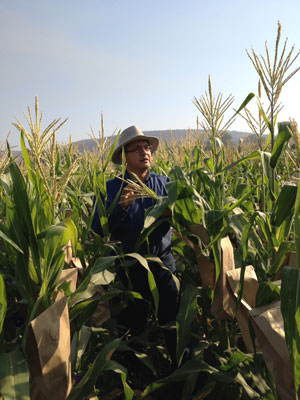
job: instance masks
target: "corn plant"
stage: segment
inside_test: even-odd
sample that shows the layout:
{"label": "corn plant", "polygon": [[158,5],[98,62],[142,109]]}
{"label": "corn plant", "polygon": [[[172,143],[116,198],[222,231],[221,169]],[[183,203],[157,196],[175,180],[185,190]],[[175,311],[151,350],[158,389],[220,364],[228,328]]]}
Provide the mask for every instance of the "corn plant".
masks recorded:
{"label": "corn plant", "polygon": [[290,69],[298,57],[300,52],[293,56],[294,51],[294,47],[293,45],[286,55],[287,45],[287,38],[285,41],[281,53],[280,52],[281,28],[280,21],[278,24],[277,35],[275,45],[273,63],[271,60],[268,46],[266,41],[265,46],[266,56],[258,56],[254,49],[250,52],[246,50],[247,54],[259,76],[260,81],[263,87],[269,103],[268,112],[265,111],[261,102],[259,100],[259,108],[270,133],[271,151],[273,150],[275,139],[275,127],[277,116],[282,107],[279,103],[279,99],[284,85],[299,71],[300,67],[296,67],[292,72]]}
{"label": "corn plant", "polygon": [[[33,120],[30,107],[28,107],[28,116],[25,112],[24,114],[30,128],[28,132],[18,118],[16,123],[12,124],[21,132],[27,140],[29,145],[30,151],[29,157],[32,157],[34,164],[37,168],[44,183],[45,189],[47,194],[52,201],[52,205],[54,212],[57,212],[60,204],[62,195],[71,176],[75,172],[78,167],[75,157],[69,165],[69,168],[64,170],[62,175],[60,169],[60,157],[59,150],[56,143],[56,133],[59,128],[64,125],[67,120],[60,122],[60,118],[53,121],[42,131],[42,125],[43,113],[39,114],[39,106],[38,99],[36,96],[35,101],[35,121]],[[29,176],[32,176],[31,171],[29,171]]]}

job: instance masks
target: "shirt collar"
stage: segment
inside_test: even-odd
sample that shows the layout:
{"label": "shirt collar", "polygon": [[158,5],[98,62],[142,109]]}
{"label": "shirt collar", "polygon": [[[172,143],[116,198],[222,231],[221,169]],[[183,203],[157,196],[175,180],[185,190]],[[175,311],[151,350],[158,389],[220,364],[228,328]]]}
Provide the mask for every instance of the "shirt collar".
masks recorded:
{"label": "shirt collar", "polygon": [[[134,180],[133,178],[126,169],[124,177],[124,179],[128,180],[129,179]],[[145,183],[149,181],[150,180],[150,176],[151,174],[149,169],[148,174],[144,182]]]}

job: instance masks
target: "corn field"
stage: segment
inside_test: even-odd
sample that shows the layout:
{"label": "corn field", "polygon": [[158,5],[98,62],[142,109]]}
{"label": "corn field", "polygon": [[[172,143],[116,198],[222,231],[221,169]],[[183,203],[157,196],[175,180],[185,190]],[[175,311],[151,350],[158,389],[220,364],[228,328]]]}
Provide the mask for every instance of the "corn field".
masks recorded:
{"label": "corn field", "polygon": [[[67,121],[55,120],[43,130],[37,97],[33,115],[29,107],[24,125],[19,119],[13,124],[20,133],[22,157],[15,159],[8,144],[2,146],[0,165],[0,239],[0,399],[100,399],[182,399],[186,400],[215,399],[298,399],[300,380],[300,192],[299,186],[300,136],[295,120],[280,121],[280,95],[284,86],[300,68],[293,66],[299,54],[294,55],[294,47],[288,50],[286,40],[281,48],[281,24],[278,28],[273,60],[267,46],[265,56],[258,56],[253,49],[246,52],[258,75],[258,93],[245,95],[245,101],[236,109],[232,108],[234,97],[214,93],[210,76],[207,91],[193,102],[199,114],[198,129],[187,132],[180,142],[173,140],[161,142],[155,155],[152,172],[170,177],[168,196],[157,199],[155,206],[148,209],[135,253],[123,254],[119,243],[111,241],[108,220],[110,211],[106,207],[106,181],[124,172],[125,165],[113,167],[111,161],[119,132],[109,139],[104,134],[103,115],[98,135],[92,129],[95,151],[79,153],[72,142],[59,146],[56,140],[60,127]],[[172,244],[180,285],[180,308],[175,322],[167,326],[159,326],[157,319],[158,292],[148,264],[154,258],[140,256],[138,250],[158,224],[167,217],[173,232]],[[129,301],[139,298],[140,294],[126,289],[116,277],[118,267],[128,271],[135,259],[148,271],[149,283],[154,300],[145,332],[139,336],[117,330],[117,316]],[[224,144],[222,139],[236,118],[244,118],[257,141],[242,143],[236,148]],[[177,369],[172,368],[163,335],[164,330],[175,330],[177,338]],[[99,211],[104,236],[96,235],[91,228],[96,203]],[[141,184],[140,196],[148,196]],[[171,217],[162,216],[168,208]]]}

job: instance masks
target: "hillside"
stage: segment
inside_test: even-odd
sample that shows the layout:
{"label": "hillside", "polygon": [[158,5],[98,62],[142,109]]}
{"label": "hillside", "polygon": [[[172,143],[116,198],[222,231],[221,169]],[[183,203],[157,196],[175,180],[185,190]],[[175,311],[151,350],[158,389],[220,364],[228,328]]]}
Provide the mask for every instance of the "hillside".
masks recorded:
{"label": "hillside", "polygon": [[[144,131],[145,135],[153,136],[157,136],[161,141],[167,141],[167,142],[171,141],[171,136],[176,140],[181,138],[185,138],[187,134],[187,130],[183,129],[175,129],[173,130],[162,130]],[[77,141],[73,142],[73,145],[77,147],[80,152],[87,151],[92,151],[96,145],[92,139],[84,139]],[[234,131],[228,131],[227,133],[230,139],[234,145],[238,144],[240,138],[244,138],[252,134],[248,132]],[[196,134],[196,130],[191,130],[192,138]],[[200,129],[200,136],[202,132]]]}

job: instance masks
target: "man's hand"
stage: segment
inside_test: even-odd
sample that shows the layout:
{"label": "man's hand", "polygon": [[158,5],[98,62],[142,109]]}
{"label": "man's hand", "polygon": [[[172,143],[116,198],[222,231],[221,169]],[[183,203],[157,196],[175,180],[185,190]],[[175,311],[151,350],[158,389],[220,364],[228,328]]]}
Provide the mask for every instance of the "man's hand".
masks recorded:
{"label": "man's hand", "polygon": [[134,202],[136,197],[135,194],[134,188],[132,185],[128,185],[123,189],[122,194],[120,200],[120,204],[124,211],[127,207],[128,207]]}

